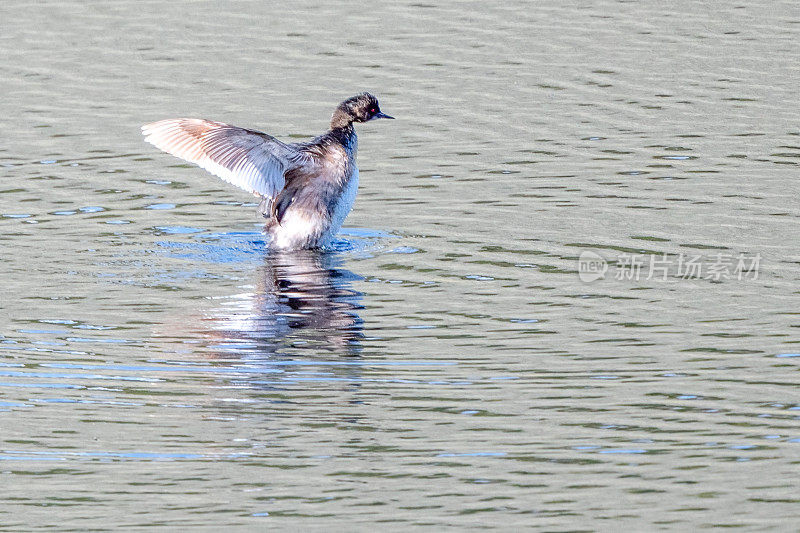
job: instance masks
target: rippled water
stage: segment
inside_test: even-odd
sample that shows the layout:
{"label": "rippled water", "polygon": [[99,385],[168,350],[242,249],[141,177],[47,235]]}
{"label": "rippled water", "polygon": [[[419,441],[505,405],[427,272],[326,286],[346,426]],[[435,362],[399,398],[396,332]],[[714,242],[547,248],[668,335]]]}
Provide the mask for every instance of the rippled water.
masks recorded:
{"label": "rippled water", "polygon": [[[734,4],[597,2],[593,3],[291,4],[278,9],[259,2],[47,2],[33,7],[13,1],[0,4],[0,227],[0,425],[1,530],[174,528],[316,530],[498,529],[593,530],[795,529],[800,520],[796,461],[800,453],[798,196],[800,11],[793,1]],[[199,116],[263,130],[289,140],[322,132],[336,102],[360,90],[371,90],[396,120],[360,126],[361,190],[333,252],[267,255],[251,197],[141,142],[140,124],[167,117]],[[581,282],[578,259],[590,253],[607,269],[604,279]],[[704,271],[678,271],[693,259]]]}

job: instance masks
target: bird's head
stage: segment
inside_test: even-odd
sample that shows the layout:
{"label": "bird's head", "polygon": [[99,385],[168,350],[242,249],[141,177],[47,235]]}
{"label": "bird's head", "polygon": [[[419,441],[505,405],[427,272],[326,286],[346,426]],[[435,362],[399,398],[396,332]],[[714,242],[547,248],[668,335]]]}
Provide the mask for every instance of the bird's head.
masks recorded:
{"label": "bird's head", "polygon": [[345,127],[353,122],[366,122],[375,119],[383,118],[390,119],[395,118],[381,112],[377,98],[369,93],[365,92],[349,98],[338,105],[332,117],[331,124],[331,128],[338,128]]}

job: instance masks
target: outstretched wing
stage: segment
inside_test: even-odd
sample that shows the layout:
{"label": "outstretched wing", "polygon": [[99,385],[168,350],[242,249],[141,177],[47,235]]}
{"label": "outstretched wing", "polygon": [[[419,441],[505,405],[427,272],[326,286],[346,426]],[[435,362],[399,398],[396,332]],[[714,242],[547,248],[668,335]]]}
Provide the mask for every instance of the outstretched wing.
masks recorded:
{"label": "outstretched wing", "polygon": [[142,131],[146,141],[162,150],[185,160],[196,164],[227,182],[253,193],[272,199],[285,187],[284,175],[287,170],[308,163],[308,155],[266,134],[208,120],[179,118],[164,120],[144,125]]}

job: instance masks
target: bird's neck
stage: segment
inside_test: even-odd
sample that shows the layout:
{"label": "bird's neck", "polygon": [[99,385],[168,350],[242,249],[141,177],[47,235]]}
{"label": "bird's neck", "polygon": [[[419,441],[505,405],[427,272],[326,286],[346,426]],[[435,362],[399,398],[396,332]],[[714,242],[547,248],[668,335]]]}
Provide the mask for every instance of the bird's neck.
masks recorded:
{"label": "bird's neck", "polygon": [[334,112],[331,119],[331,128],[332,130],[344,128],[352,128],[352,124],[353,118],[350,114],[345,111],[341,109],[337,108]]}
{"label": "bird's neck", "polygon": [[357,145],[357,137],[352,122],[349,122],[343,126],[338,127],[334,127],[332,122],[332,127],[328,135],[333,138],[343,146],[349,150],[355,150]]}

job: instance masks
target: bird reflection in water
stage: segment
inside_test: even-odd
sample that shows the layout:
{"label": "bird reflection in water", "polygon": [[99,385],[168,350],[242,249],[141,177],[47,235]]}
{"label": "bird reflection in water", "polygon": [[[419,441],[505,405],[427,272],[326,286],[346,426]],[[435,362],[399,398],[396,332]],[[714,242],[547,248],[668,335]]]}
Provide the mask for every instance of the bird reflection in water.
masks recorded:
{"label": "bird reflection in water", "polygon": [[212,313],[207,319],[213,323],[205,332],[214,339],[214,349],[221,358],[254,359],[281,353],[288,355],[312,355],[321,351],[332,351],[353,356],[360,354],[362,333],[362,321],[357,313],[362,295],[351,288],[351,283],[361,278],[348,271],[340,268],[342,261],[338,254],[309,250],[269,254],[265,257],[264,264],[256,270],[253,292],[231,296],[223,307]]}

